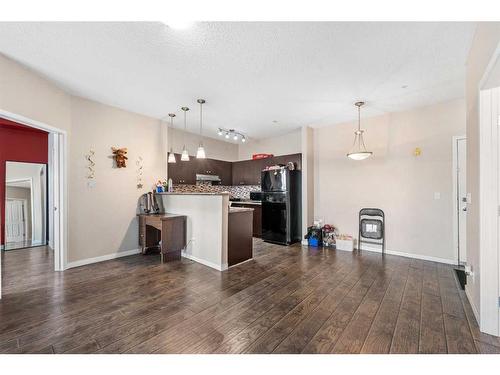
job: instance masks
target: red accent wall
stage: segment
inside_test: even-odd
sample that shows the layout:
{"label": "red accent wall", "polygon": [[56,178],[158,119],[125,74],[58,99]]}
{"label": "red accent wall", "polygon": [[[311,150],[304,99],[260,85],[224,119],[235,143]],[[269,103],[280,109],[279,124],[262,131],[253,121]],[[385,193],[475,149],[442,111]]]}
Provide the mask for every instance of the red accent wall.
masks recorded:
{"label": "red accent wall", "polygon": [[0,207],[1,223],[0,230],[1,234],[0,239],[0,243],[4,245],[5,225],[5,194],[6,164],[7,161],[29,162],[40,163],[48,163],[48,133],[37,129],[32,128],[4,119],[0,118]]}

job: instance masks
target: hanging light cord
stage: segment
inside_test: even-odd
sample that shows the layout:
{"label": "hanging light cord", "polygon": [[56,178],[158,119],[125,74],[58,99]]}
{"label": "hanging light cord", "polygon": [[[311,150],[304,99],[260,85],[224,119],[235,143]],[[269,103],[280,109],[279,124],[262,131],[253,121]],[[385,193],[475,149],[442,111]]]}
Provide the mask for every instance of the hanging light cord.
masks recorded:
{"label": "hanging light cord", "polygon": [[186,117],[186,110],[184,110],[184,130],[185,132],[187,128]]}
{"label": "hanging light cord", "polygon": [[202,112],[203,104],[204,103],[200,102],[200,145],[202,142]]}
{"label": "hanging light cord", "polygon": [[[174,117],[172,116],[170,116],[170,129],[172,129],[172,136],[174,133]],[[170,153],[172,153],[172,146],[170,146]],[[170,142],[170,145],[172,145],[172,142]],[[168,132],[167,133],[168,135]]]}
{"label": "hanging light cord", "polygon": [[184,113],[184,128],[183,141],[184,145],[183,146],[183,150],[187,149],[186,148],[186,140],[185,142],[186,136],[187,125],[186,114],[187,110],[184,106],[182,109]]}
{"label": "hanging light cord", "polygon": [[[172,130],[172,137],[173,135],[173,116],[170,116],[170,126]],[[172,143],[171,141],[170,153],[172,153],[173,148]]]}
{"label": "hanging light cord", "polygon": [[361,105],[357,105],[358,109],[358,128],[356,132],[355,133],[355,137],[352,148],[354,149],[357,143],[359,151],[364,150],[362,151],[366,152],[366,148],[362,134],[363,134],[363,132],[360,127],[360,111]]}
{"label": "hanging light cord", "polygon": [[358,106],[358,131],[360,131],[360,107],[362,106]]}
{"label": "hanging light cord", "polygon": [[358,148],[359,150],[361,146],[360,127],[360,106],[356,106],[358,107],[358,129],[355,133],[355,137],[353,142],[352,149],[354,150],[356,146],[356,142],[358,144]]}

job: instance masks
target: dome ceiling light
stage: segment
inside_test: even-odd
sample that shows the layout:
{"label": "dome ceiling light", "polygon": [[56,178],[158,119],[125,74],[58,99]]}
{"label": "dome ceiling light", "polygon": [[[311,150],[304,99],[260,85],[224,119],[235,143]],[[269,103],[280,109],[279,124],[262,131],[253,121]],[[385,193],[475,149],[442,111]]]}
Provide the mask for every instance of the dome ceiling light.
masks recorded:
{"label": "dome ceiling light", "polygon": [[367,151],[364,141],[363,136],[364,130],[361,130],[360,125],[360,109],[365,103],[360,101],[355,103],[358,108],[358,128],[355,132],[355,137],[353,145],[351,151],[347,155],[350,159],[357,160],[363,160],[373,155],[373,152]]}

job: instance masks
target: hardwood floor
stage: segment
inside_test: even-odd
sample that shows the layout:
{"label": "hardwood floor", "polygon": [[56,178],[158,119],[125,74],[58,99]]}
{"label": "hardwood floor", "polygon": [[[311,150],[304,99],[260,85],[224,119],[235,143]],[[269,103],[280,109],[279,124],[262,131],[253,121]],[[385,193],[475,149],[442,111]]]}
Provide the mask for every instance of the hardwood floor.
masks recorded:
{"label": "hardwood floor", "polygon": [[46,242],[29,240],[23,240],[25,241],[13,242],[9,242],[5,243],[4,249],[7,251],[26,248],[33,247],[38,247],[42,246],[46,244]]}
{"label": "hardwood floor", "polygon": [[0,353],[478,353],[500,353],[500,339],[480,332],[469,304],[458,285],[452,267],[441,264],[367,252],[357,253],[312,249],[298,245],[284,247],[255,240],[254,259],[221,273],[189,260],[160,264],[158,256],[136,255],[68,270],[61,274],[52,271],[53,253],[46,247],[2,252],[3,298],[0,303]]}

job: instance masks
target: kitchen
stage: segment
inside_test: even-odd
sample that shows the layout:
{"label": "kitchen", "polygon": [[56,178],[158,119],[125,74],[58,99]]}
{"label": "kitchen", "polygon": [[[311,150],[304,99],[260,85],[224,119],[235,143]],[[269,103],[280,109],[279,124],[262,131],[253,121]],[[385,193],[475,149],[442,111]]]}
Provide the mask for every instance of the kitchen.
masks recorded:
{"label": "kitchen", "polygon": [[[214,159],[190,157],[189,160],[181,161],[182,154],[173,154],[176,161],[168,164],[169,171],[168,175],[172,182],[171,191],[157,194],[160,211],[187,215],[187,234],[186,247],[181,255],[216,269],[221,270],[252,258],[253,237],[269,242],[285,245],[300,241],[301,237],[300,227],[301,217],[300,201],[301,167],[301,153],[276,156],[268,155],[256,155],[255,159],[232,162]],[[195,238],[205,238],[216,233],[214,240],[205,240],[200,245]],[[216,200],[213,206],[206,202]],[[214,212],[220,213],[213,217]]]}
{"label": "kitchen", "polygon": [[[156,208],[153,212],[174,214],[184,221],[183,239],[176,248],[162,249],[162,261],[165,254],[169,260],[179,260],[182,256],[222,271],[233,265],[252,259],[254,239],[281,245],[287,245],[301,241],[302,237],[302,141],[301,129],[278,136],[256,139],[234,129],[219,128],[213,133],[203,133],[203,126],[205,99],[197,99],[199,120],[188,123],[188,114],[192,113],[188,107],[180,107],[183,118],[183,127],[176,127],[174,123],[178,115],[170,113],[167,121],[161,122],[169,143],[164,144],[166,155],[166,179],[158,183],[154,198]],[[152,242],[146,240],[146,218],[139,215],[140,239],[143,254],[151,244],[158,248],[161,238],[161,233],[148,235]],[[161,223],[152,223],[157,229],[161,231]],[[192,129],[195,122],[197,129]]]}

